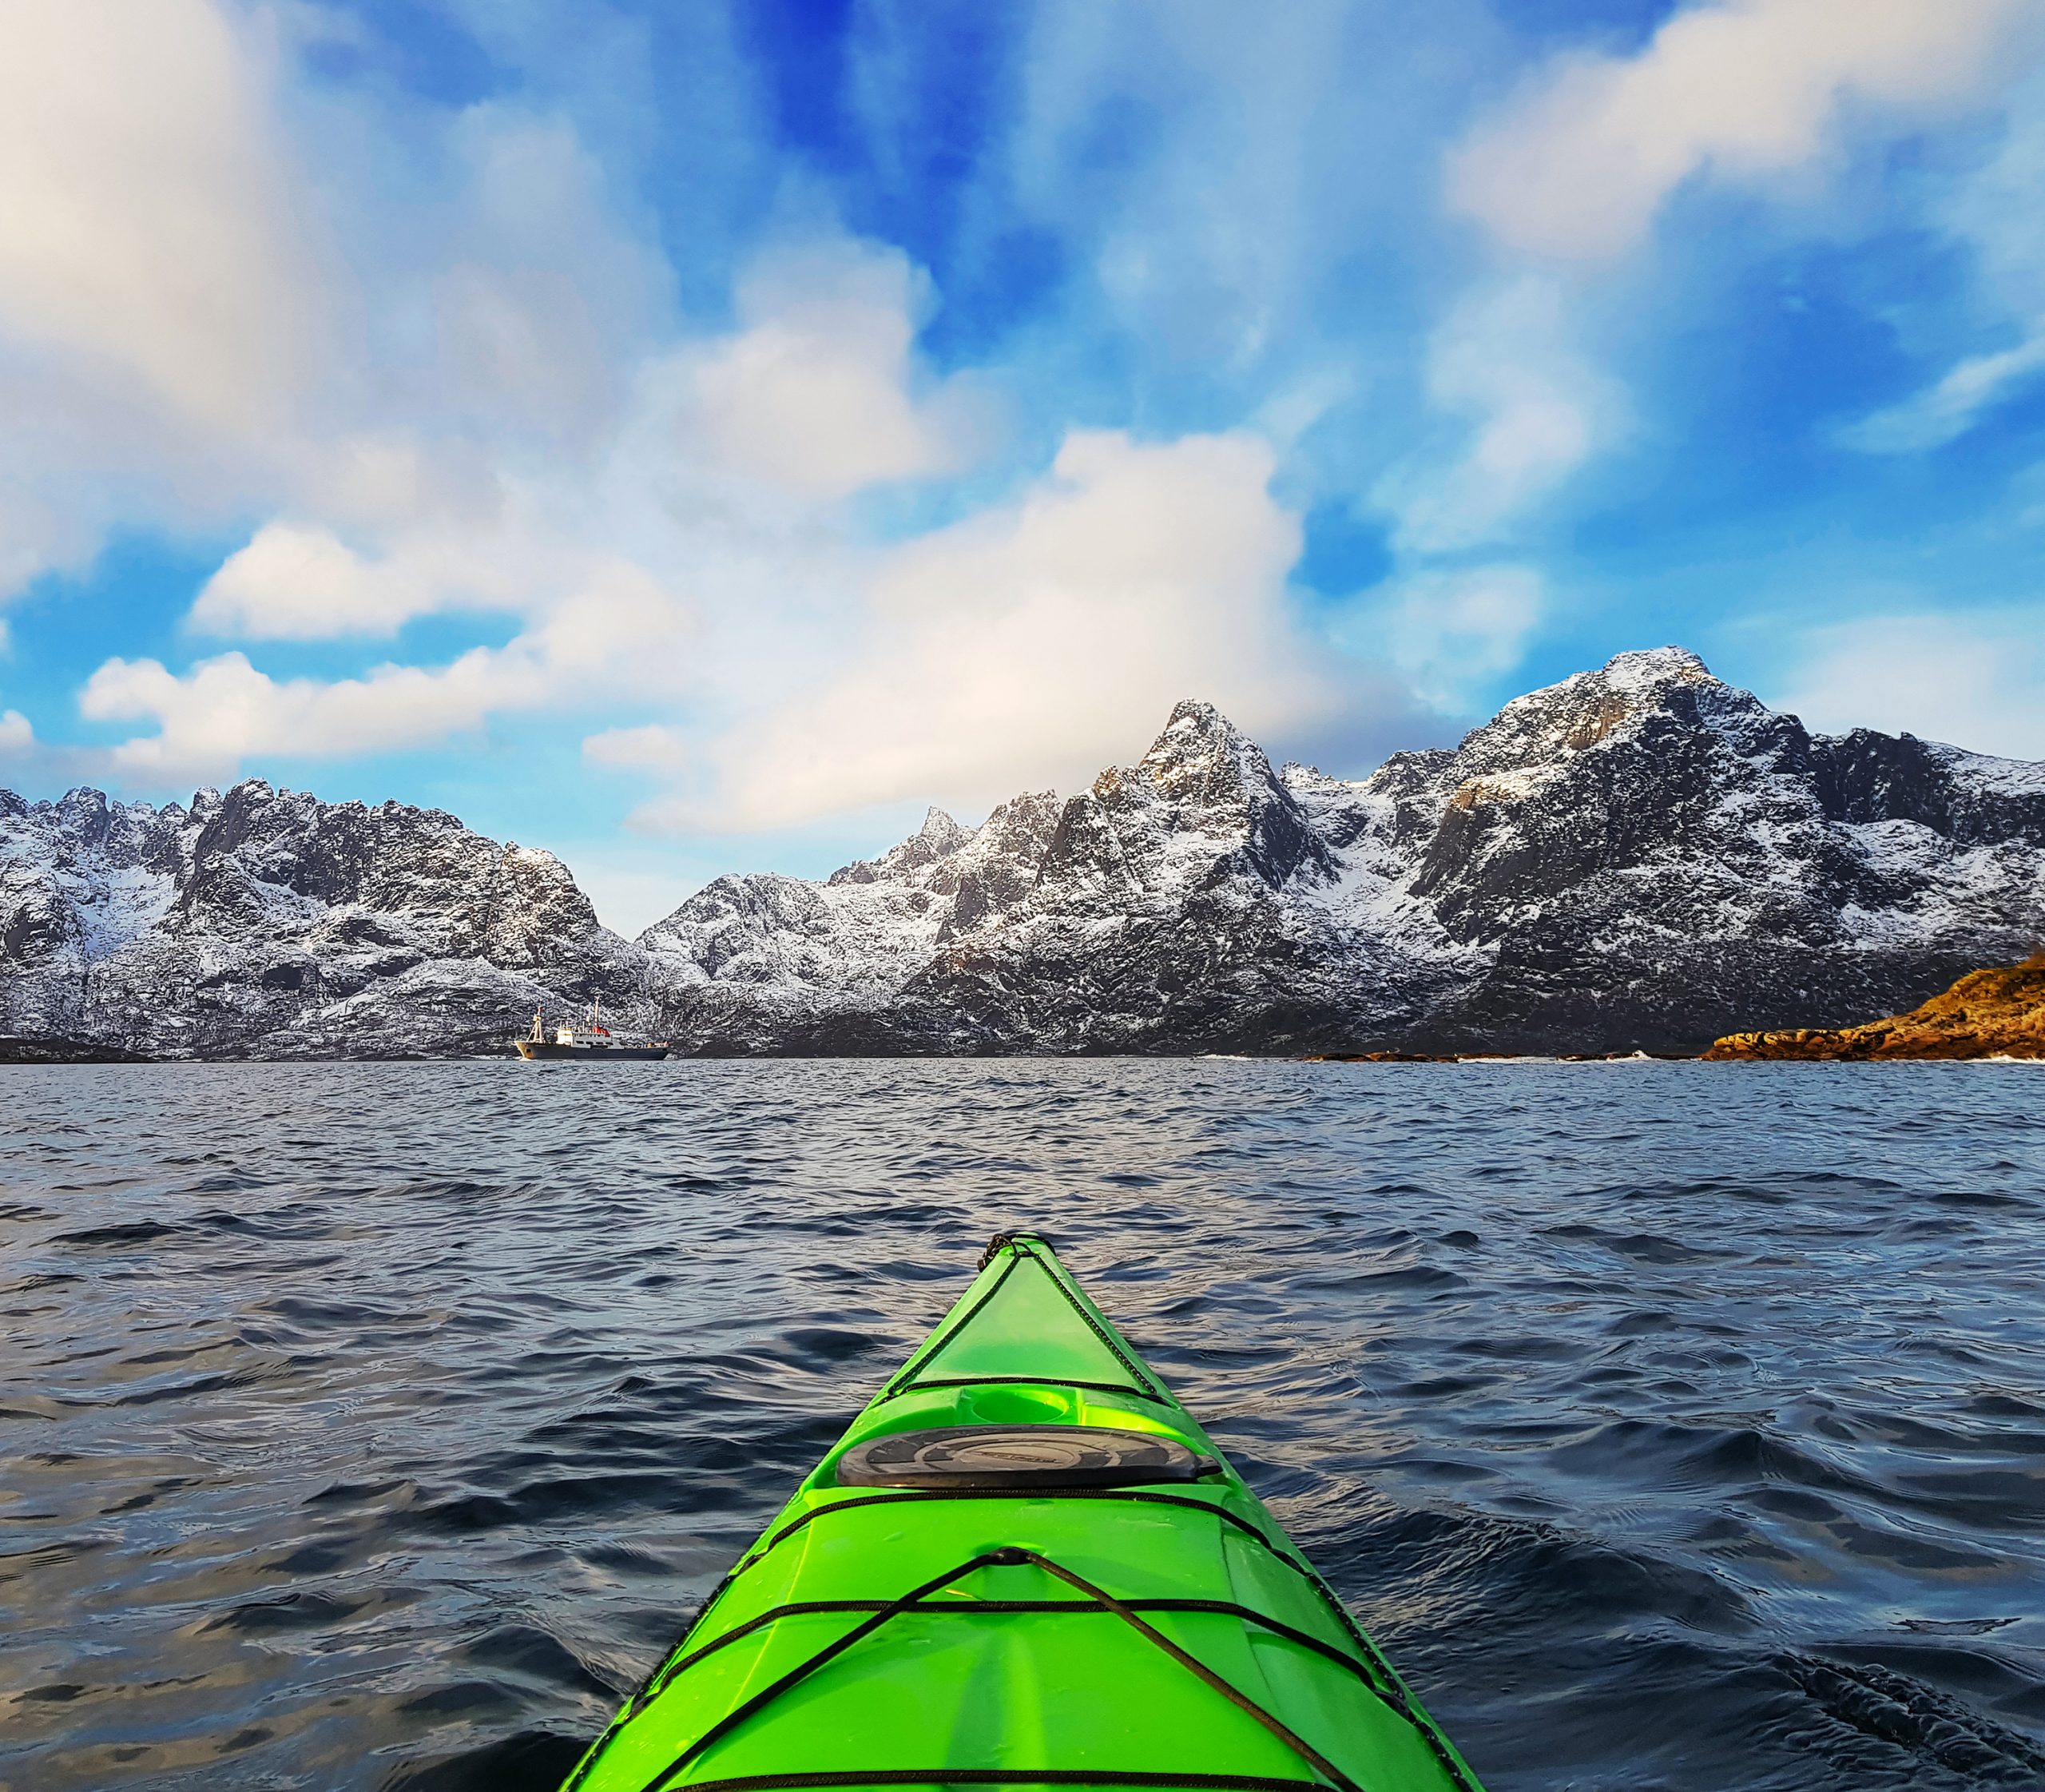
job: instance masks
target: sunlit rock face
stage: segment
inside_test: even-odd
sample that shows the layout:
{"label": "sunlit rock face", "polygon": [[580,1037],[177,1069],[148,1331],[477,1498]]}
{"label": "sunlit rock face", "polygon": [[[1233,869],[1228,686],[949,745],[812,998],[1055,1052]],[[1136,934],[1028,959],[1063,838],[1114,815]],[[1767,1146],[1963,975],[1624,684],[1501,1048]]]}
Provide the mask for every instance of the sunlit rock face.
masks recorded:
{"label": "sunlit rock face", "polygon": [[1401,754],[1358,782],[1269,761],[1211,706],[1184,702],[1135,766],[1111,769],[1060,808],[1046,797],[1019,797],[971,834],[939,815],[894,852],[816,885],[764,878],[725,879],[644,937],[674,1027],[703,1049],[889,1051],[1692,1050],[1736,1027],[1836,1024],[1908,1007],[1974,965],[2023,955],[2045,932],[2045,768],[1863,731],[1831,739],[1717,679],[1695,655],[1673,648],[1631,654],[1515,701],[1455,749]]}
{"label": "sunlit rock face", "polygon": [[439,1055],[499,1047],[536,1007],[558,1015],[599,997],[629,1008],[645,983],[644,954],[598,924],[588,900],[553,855],[486,840],[445,813],[396,805],[332,805],[252,780],[226,792],[200,791],[189,806],[113,803],[97,791],[74,790],[58,802],[30,805],[0,792],[0,1035],[99,1044],[159,1056]]}
{"label": "sunlit rock face", "polygon": [[[1817,735],[1712,677],[1694,656],[1668,650],[1630,655],[1514,703],[1457,750],[1443,814],[1408,886],[1455,939],[1484,948],[1490,963],[1439,1022],[1452,1036],[1545,1050],[1695,1047],[1734,1026],[1829,1023],[1910,1005],[1971,965],[2020,951],[2045,915],[2045,769],[1859,732],[1840,741]],[[1873,768],[1890,760],[1912,775],[1884,777]]]}
{"label": "sunlit rock face", "polygon": [[1733,1031],[1838,1026],[1906,1011],[1975,967],[2017,961],[2045,938],[2045,768],[1869,731],[1818,737],[1673,648],[1631,654],[1514,701],[1454,749],[1401,753],[1360,781],[1269,761],[1211,705],[1181,702],[1146,753],[1071,798],[1019,795],[971,828],[935,809],[908,840],[816,882],[770,873],[720,877],[630,944],[602,928],[566,868],[549,855],[486,840],[438,811],[328,804],[254,781],[158,810],[84,791],[34,806],[0,792],[0,1032],[176,1055],[455,1052],[500,1045],[537,1006],[557,1014],[594,998],[697,1053],[1694,1051]]}
{"label": "sunlit rock face", "polygon": [[1719,1039],[1704,1055],[1714,1060],[1779,1059],[1852,1061],[1876,1059],[2014,1058],[2045,1059],[2045,952],[2039,952],[2019,965],[1974,971],[1910,1012],[1840,1029],[1800,1028],[1739,1032]]}

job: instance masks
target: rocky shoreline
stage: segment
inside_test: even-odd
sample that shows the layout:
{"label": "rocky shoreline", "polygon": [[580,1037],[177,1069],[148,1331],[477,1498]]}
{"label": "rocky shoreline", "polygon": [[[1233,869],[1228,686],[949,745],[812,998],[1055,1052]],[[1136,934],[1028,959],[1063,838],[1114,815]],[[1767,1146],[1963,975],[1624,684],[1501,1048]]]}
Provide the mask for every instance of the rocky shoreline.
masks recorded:
{"label": "rocky shoreline", "polygon": [[1713,1062],[1767,1060],[1846,1061],[2008,1059],[2045,1059],[2045,951],[2016,967],[1977,970],[1960,979],[1951,988],[1908,1012],[1840,1029],[1796,1028],[1737,1033],[1721,1038],[1702,1056]]}
{"label": "rocky shoreline", "polygon": [[145,1054],[110,1046],[61,1038],[0,1035],[0,1065],[22,1064],[97,1064],[149,1063],[155,1061]]}

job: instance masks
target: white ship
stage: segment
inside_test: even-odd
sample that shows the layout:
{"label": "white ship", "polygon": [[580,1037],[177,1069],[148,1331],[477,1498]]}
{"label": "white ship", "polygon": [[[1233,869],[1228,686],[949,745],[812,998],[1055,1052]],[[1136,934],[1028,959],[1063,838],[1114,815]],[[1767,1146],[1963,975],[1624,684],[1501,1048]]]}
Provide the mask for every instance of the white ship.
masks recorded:
{"label": "white ship", "polygon": [[567,1059],[578,1061],[659,1060],[670,1055],[669,1042],[650,1040],[643,1035],[607,1027],[602,1022],[600,1001],[592,1004],[588,1024],[579,1031],[574,1023],[564,1020],[552,1028],[550,1038],[541,1011],[535,1011],[530,1035],[513,1042],[524,1059]]}

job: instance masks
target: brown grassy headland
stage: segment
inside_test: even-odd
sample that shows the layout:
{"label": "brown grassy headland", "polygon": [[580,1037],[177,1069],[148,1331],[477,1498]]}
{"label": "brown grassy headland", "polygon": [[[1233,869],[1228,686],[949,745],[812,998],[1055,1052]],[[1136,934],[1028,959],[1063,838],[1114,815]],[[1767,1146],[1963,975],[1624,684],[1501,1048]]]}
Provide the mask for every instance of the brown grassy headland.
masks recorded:
{"label": "brown grassy headland", "polygon": [[1916,1059],[2045,1058],[2045,952],[2039,952],[2016,967],[1976,970],[1909,1013],[1837,1030],[1804,1028],[1737,1033],[1720,1039],[1702,1055],[1708,1059],[1806,1059],[1842,1060]]}

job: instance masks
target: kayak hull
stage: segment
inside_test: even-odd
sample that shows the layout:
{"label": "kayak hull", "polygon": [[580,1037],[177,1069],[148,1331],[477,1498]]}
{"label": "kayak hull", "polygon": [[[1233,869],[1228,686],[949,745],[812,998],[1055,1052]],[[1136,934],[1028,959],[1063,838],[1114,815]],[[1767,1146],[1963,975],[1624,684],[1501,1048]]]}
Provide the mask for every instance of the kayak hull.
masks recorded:
{"label": "kayak hull", "polygon": [[879,1393],[708,1600],[683,1639],[570,1776],[563,1792],[666,1792],[666,1788],[989,1785],[1368,1788],[1370,1792],[1481,1792],[1475,1775],[1207,1436],[1037,1238],[998,1238],[972,1285],[926,1345]]}

